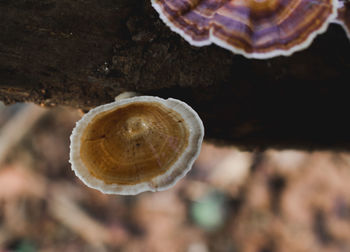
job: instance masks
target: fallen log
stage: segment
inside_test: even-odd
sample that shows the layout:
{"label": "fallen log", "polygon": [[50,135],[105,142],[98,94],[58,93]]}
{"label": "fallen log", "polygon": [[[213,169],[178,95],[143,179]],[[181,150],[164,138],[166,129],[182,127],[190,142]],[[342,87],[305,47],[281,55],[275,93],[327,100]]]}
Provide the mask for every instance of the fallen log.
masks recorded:
{"label": "fallen log", "polygon": [[181,99],[191,105],[201,117],[206,129],[206,139],[236,145],[244,149],[285,148],[350,150],[350,124],[348,120],[350,101],[348,93],[350,81],[350,44],[342,28],[332,24],[326,33],[317,37],[310,47],[289,57],[281,57],[265,60],[250,60],[215,46],[197,48],[193,47],[165,26],[151,6],[150,1],[130,0],[86,0],[82,1],[60,0],[2,0],[0,6],[0,99],[7,104],[18,102],[32,102],[47,106],[66,105],[87,110],[97,105],[111,102],[115,96],[124,91],[136,91],[144,94]]}

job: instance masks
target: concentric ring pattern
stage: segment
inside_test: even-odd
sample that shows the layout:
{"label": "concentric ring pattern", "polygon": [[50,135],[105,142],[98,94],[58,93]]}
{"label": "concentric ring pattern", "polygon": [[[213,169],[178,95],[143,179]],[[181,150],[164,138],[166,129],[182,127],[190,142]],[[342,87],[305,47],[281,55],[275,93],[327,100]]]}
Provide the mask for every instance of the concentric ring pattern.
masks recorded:
{"label": "concentric ring pattern", "polygon": [[189,130],[183,118],[176,112],[172,111],[160,104],[156,103],[145,103],[139,102],[122,106],[110,111],[106,111],[95,117],[85,130],[82,136],[80,153],[81,159],[92,175],[108,184],[131,185],[147,181],[166,172],[169,168],[182,154],[188,143]]}
{"label": "concentric ring pattern", "polygon": [[337,2],[336,0],[152,0],[152,5],[158,12],[165,23],[173,30],[181,35],[189,42],[193,45],[198,46],[208,45],[214,43],[232,51],[243,55],[250,58],[267,58],[282,55],[289,55],[308,46],[316,35],[325,31],[330,21],[335,18]]}

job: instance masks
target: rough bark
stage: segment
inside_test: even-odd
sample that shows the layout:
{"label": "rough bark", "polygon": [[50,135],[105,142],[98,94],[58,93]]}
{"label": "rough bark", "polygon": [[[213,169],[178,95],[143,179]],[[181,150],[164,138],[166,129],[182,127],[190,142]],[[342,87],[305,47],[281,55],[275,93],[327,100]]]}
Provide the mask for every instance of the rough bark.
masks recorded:
{"label": "rough bark", "polygon": [[166,27],[152,8],[149,0],[78,0],[0,0],[0,99],[7,103],[29,101],[49,106],[66,105],[86,109],[112,101],[114,96],[125,90],[137,91],[146,94],[178,98],[190,104],[199,114],[206,126],[206,138],[237,145],[244,148],[255,149],[270,147],[313,149],[339,149],[348,150],[350,146],[350,124],[348,120],[350,103],[348,91],[350,68],[350,44],[341,28],[332,24],[327,33],[316,38],[311,47],[290,57],[280,57],[268,60],[249,60],[215,46],[194,48]]}

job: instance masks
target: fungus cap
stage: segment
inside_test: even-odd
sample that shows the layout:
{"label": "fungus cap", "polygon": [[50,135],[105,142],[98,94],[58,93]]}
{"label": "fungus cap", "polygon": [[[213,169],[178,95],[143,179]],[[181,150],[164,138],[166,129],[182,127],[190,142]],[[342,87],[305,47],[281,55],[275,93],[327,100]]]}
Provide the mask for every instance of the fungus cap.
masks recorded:
{"label": "fungus cap", "polygon": [[145,191],[157,191],[164,190],[172,186],[190,170],[199,153],[204,134],[204,128],[201,120],[195,111],[185,103],[175,99],[170,98],[166,100],[158,97],[146,96],[140,96],[115,101],[115,102],[97,107],[91,110],[78,121],[71,135],[70,156],[70,162],[75,173],[85,184],[102,192],[113,194],[135,194]]}
{"label": "fungus cap", "polygon": [[309,46],[316,35],[325,31],[330,23],[335,17],[338,0],[221,0],[152,0],[152,4],[159,14],[162,20],[174,31],[178,33],[192,45],[197,46],[202,46],[214,43],[235,53],[243,55],[248,58],[258,58],[263,59],[282,55],[287,56],[296,51],[301,50]]}

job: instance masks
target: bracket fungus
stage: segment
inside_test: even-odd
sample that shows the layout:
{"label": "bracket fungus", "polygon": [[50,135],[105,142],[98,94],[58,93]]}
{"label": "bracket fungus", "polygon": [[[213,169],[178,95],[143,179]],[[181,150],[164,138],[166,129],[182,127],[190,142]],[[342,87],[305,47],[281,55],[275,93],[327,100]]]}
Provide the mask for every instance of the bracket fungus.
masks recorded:
{"label": "bracket fungus", "polygon": [[235,53],[243,55],[248,58],[258,58],[263,59],[282,55],[287,56],[296,51],[301,50],[309,46],[316,35],[325,31],[330,23],[335,17],[338,0],[152,0],[152,4],[159,14],[162,20],[174,31],[178,33],[193,46],[203,46],[214,43]]}
{"label": "bracket fungus", "polygon": [[140,96],[136,97],[119,99],[114,102],[97,107],[91,110],[78,121],[71,135],[70,156],[70,162],[75,173],[87,186],[97,189],[104,193],[117,194],[136,194],[146,191],[157,191],[164,190],[172,186],[190,170],[199,153],[204,134],[204,128],[201,120],[195,111],[182,101],[170,98],[166,100],[158,97],[148,96]]}
{"label": "bracket fungus", "polygon": [[338,11],[338,15],[334,22],[341,25],[344,29],[346,33],[348,38],[350,39],[350,1],[346,0],[340,0],[339,2]]}

